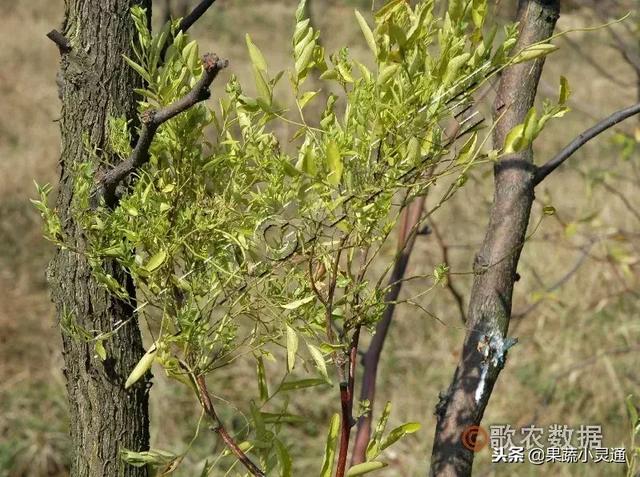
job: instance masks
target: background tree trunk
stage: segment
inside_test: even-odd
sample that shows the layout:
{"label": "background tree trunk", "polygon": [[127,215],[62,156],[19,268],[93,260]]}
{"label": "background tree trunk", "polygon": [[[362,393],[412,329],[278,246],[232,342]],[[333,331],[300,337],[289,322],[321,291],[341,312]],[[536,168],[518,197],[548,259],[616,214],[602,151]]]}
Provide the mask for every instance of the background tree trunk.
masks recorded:
{"label": "background tree trunk", "polygon": [[[431,476],[471,476],[474,453],[463,445],[461,438],[463,432],[471,426],[479,425],[503,363],[508,345],[506,339],[511,312],[513,288],[517,277],[516,269],[524,242],[534,195],[534,184],[535,169],[532,149],[528,148],[522,152],[505,157],[495,167],[495,193],[486,234],[483,243],[474,263],[475,274],[470,300],[467,325],[468,329],[459,363],[448,391],[442,398],[436,412],[438,418],[431,461]],[[502,76],[495,104],[495,119],[504,113],[495,130],[494,145],[500,147],[511,129],[524,121],[526,114],[533,105],[544,62],[542,59],[516,65],[506,70]],[[520,0],[518,14],[520,25],[520,36],[514,51],[519,51],[528,45],[544,40],[552,35],[559,13],[559,0]]]}
{"label": "background tree trunk", "polygon": [[[144,353],[140,332],[133,311],[135,305],[115,299],[97,285],[85,258],[67,250],[58,250],[50,265],[48,278],[59,318],[70,317],[81,327],[87,330],[111,331],[118,323],[130,320],[118,333],[105,342],[107,358],[103,363],[96,355],[93,342],[88,343],[63,333],[63,350],[70,408],[70,431],[73,444],[72,476],[116,476],[139,477],[148,475],[145,468],[135,468],[122,462],[119,455],[121,448],[139,451],[148,449],[148,381],[143,380],[125,392],[124,385],[127,376]],[[84,247],[83,235],[72,214],[71,207],[74,194],[74,165],[92,157],[86,147],[97,150],[100,160],[112,162],[108,140],[108,116],[136,117],[136,102],[133,90],[140,82],[134,71],[125,64],[121,55],[132,56],[132,43],[136,33],[130,14],[130,7],[136,3],[151,9],[150,0],[103,0],[99,1],[67,0],[63,33],[68,38],[71,50],[62,54],[59,84],[62,103],[61,132],[62,137],[61,174],[57,205],[66,237],[80,250]],[[135,298],[135,292],[124,271],[112,263],[105,266],[114,278],[127,285]]]}

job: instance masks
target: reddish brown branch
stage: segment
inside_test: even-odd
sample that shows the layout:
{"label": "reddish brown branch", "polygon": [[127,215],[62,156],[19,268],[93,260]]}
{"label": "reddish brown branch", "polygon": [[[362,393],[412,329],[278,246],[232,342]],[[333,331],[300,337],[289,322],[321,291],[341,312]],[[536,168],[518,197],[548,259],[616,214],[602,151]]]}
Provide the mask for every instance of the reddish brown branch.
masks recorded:
{"label": "reddish brown branch", "polygon": [[219,59],[216,54],[207,54],[202,59],[204,70],[202,78],[198,81],[191,91],[173,103],[159,110],[148,110],[143,113],[141,119],[142,126],[139,138],[130,157],[105,173],[98,179],[97,192],[94,198],[96,205],[102,197],[108,206],[113,206],[117,203],[116,188],[126,178],[149,161],[149,150],[158,129],[163,123],[194,106],[198,103],[209,98],[210,94],[209,87],[220,71],[228,66],[228,61]]}
{"label": "reddish brown branch", "polygon": [[382,319],[378,322],[375,333],[363,358],[363,364],[364,368],[362,386],[360,393],[360,401],[369,401],[369,412],[359,418],[352,459],[352,464],[357,464],[365,461],[366,449],[371,435],[372,413],[375,400],[375,391],[378,367],[382,351],[391,323],[395,308],[395,304],[399,295],[402,286],[402,282],[414,244],[417,231],[417,226],[424,208],[425,197],[421,196],[404,210],[401,224],[398,234],[398,256],[389,279],[389,290],[385,297],[386,307]]}
{"label": "reddish brown branch", "polygon": [[207,415],[211,418],[214,423],[214,430],[220,437],[229,449],[253,476],[260,477],[266,477],[266,475],[257,465],[253,463],[245,453],[240,449],[238,445],[225,429],[216,412],[211,400],[206,384],[204,375],[200,375],[195,378],[195,383],[197,387],[198,395],[201,404]]}
{"label": "reddish brown branch", "polygon": [[340,383],[341,413],[341,426],[339,450],[336,477],[344,477],[346,469],[346,467],[351,429],[355,424],[353,413],[354,385],[357,353],[360,333],[360,326],[358,325],[355,330],[350,345],[348,356],[348,374],[347,381]]}

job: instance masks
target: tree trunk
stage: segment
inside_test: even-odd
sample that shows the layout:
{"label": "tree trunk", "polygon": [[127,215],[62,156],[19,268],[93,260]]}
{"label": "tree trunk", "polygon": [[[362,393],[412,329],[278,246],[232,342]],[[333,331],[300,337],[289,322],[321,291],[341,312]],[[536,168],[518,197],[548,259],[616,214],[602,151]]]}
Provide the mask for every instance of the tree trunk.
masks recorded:
{"label": "tree trunk", "polygon": [[[84,257],[68,250],[58,250],[49,266],[49,279],[52,296],[60,319],[73,319],[78,326],[92,332],[113,330],[118,323],[127,322],[114,336],[105,342],[107,358],[104,362],[96,355],[93,342],[86,342],[63,332],[62,338],[70,417],[70,431],[73,447],[71,475],[78,477],[116,476],[137,477],[147,476],[146,468],[133,468],[120,460],[120,450],[125,449],[140,451],[148,449],[148,381],[144,379],[125,392],[124,385],[126,378],[143,354],[141,335],[134,313],[135,303],[126,303],[111,296],[93,279],[90,267]],[[129,8],[136,3],[151,9],[150,0],[67,0],[63,33],[69,41],[70,50],[62,52],[61,69],[58,81],[62,103],[61,128],[62,144],[60,185],[56,204],[65,235],[75,248],[82,250],[85,245],[83,234],[71,211],[74,192],[74,165],[89,159],[93,150],[98,151],[100,161],[114,162],[108,142],[108,117],[116,116],[136,117],[136,101],[132,89],[141,84],[133,70],[124,63],[122,55],[132,56],[132,43],[136,34]],[[104,265],[115,279],[126,284],[134,298],[135,292],[125,272],[114,263]]]}
{"label": "tree trunk", "polygon": [[[431,461],[431,476],[470,476],[475,453],[463,445],[461,438],[465,430],[480,423],[494,385],[503,366],[509,343],[506,337],[511,314],[512,296],[520,252],[525,240],[531,207],[534,197],[534,169],[532,148],[506,157],[495,166],[495,194],[485,238],[474,263],[475,275],[470,300],[468,316],[468,329],[459,363],[448,391],[435,410],[438,418]],[[503,113],[494,134],[494,143],[497,148],[502,145],[508,132],[516,125],[523,122],[528,111],[533,105],[544,59],[512,66],[503,73],[496,101],[496,119]],[[518,16],[521,33],[514,51],[518,51],[528,45],[546,39],[552,34],[559,14],[559,0],[520,0]]]}

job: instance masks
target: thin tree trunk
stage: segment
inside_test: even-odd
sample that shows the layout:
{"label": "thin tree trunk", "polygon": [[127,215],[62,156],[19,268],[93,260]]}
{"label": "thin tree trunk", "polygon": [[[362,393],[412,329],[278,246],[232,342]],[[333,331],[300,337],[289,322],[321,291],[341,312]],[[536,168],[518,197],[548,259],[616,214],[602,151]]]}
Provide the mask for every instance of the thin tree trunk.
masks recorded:
{"label": "thin tree trunk", "polygon": [[382,319],[377,323],[375,332],[367,350],[363,356],[363,374],[360,401],[369,401],[369,412],[358,419],[357,430],[352,457],[352,466],[366,461],[366,449],[371,436],[373,410],[375,402],[377,371],[384,344],[390,328],[395,309],[395,305],[401,290],[404,276],[415,242],[417,230],[413,230],[418,223],[423,212],[425,201],[425,196],[416,199],[404,209],[398,238],[397,251],[400,255],[395,263],[389,279],[390,288],[385,297],[386,305]]}
{"label": "thin tree trunk", "polygon": [[[463,445],[461,438],[463,432],[471,426],[479,425],[500,371],[504,365],[504,360],[509,344],[506,338],[511,313],[512,297],[519,257],[525,239],[534,192],[535,169],[532,149],[503,158],[495,167],[495,194],[485,238],[474,263],[475,276],[470,299],[468,318],[468,329],[459,363],[448,391],[436,408],[437,423],[432,454],[430,475],[435,476],[471,476],[474,453]],[[504,113],[495,130],[494,140],[496,147],[502,145],[507,134],[515,125],[522,123],[528,111],[533,105],[544,59],[513,66],[505,71],[502,77],[496,101],[496,117]],[[521,32],[516,51],[528,45],[548,38],[553,32],[559,13],[559,0],[520,0],[518,16]]]}
{"label": "thin tree trunk", "polygon": [[[114,336],[105,342],[107,358],[104,362],[95,355],[94,344],[63,333],[62,341],[69,402],[70,428],[73,450],[71,474],[75,477],[147,477],[147,469],[131,467],[120,460],[120,450],[125,449],[139,451],[148,449],[148,380],[142,380],[127,391],[124,387],[125,379],[143,354],[141,335],[133,311],[134,303],[126,303],[111,296],[97,284],[86,261],[82,256],[67,250],[58,250],[49,267],[49,280],[52,296],[60,319],[70,319],[86,330],[111,331],[118,323],[127,322]],[[151,9],[150,0],[103,0],[99,1],[67,0],[63,33],[71,49],[62,51],[59,85],[62,104],[61,131],[62,140],[61,173],[57,204],[65,236],[81,251],[85,245],[83,234],[71,211],[74,194],[74,165],[89,159],[93,150],[98,151],[101,160],[113,162],[108,141],[108,117],[123,116],[131,119],[136,117],[136,101],[132,90],[140,83],[134,71],[125,64],[121,55],[131,56],[135,30],[129,8],[136,3]],[[127,285],[133,298],[135,293],[130,281],[122,269],[111,263],[104,266],[114,278]]]}

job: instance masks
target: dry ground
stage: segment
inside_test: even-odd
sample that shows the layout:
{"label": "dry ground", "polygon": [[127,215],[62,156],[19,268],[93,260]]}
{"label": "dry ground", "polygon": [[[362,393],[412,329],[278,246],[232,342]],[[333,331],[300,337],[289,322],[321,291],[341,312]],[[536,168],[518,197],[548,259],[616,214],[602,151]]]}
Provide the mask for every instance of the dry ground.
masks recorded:
{"label": "dry ground", "polygon": [[[629,435],[623,398],[630,393],[640,394],[639,360],[640,339],[638,261],[640,242],[638,152],[625,162],[608,134],[585,148],[539,191],[530,229],[541,221],[524,250],[515,300],[516,313],[540,299],[545,301],[512,325],[512,333],[521,340],[509,357],[508,365],[496,387],[483,423],[509,423],[516,428],[528,424],[602,424],[607,447],[626,445]],[[0,93],[2,108],[0,116],[0,477],[66,475],[67,450],[65,403],[57,325],[47,296],[44,271],[51,249],[40,237],[39,219],[27,201],[34,193],[32,180],[55,183],[58,151],[57,115],[59,108],[54,84],[58,52],[43,36],[62,18],[63,0],[20,2],[1,0],[0,29],[4,34],[0,51]],[[413,307],[400,307],[387,346],[379,381],[379,402],[388,399],[394,403],[392,423],[419,420],[424,428],[385,456],[391,465],[381,476],[418,476],[426,473],[438,392],[446,387],[455,366],[464,329],[453,301],[445,289],[427,296],[422,304],[443,320],[444,326]],[[604,32],[574,34],[571,38],[625,86],[621,86],[604,77],[560,39],[563,49],[548,60],[540,95],[554,96],[559,74],[567,76],[574,89],[574,112],[551,126],[535,144],[538,161],[547,159],[578,132],[615,109],[633,103],[637,94],[631,70],[607,45],[610,40]],[[232,60],[231,71],[244,80],[249,72],[243,38],[246,31],[261,45],[273,71],[287,66],[288,35],[295,1],[220,2],[195,33],[205,46]],[[448,245],[454,284],[468,296],[473,255],[481,239],[491,196],[490,170],[479,170],[451,204],[433,217]],[[336,391],[302,393],[294,408],[309,421],[285,435],[296,453],[296,475],[316,475],[328,417],[337,408]],[[198,416],[191,397],[158,376],[152,393],[154,446],[182,450],[193,433]],[[625,474],[620,465],[491,466],[487,450],[478,454],[476,475],[616,476]],[[352,2],[334,0],[315,17],[320,29],[331,32],[324,43],[331,49],[345,43],[362,49],[360,36],[351,16]],[[246,402],[246,389],[253,384],[253,369],[248,366],[234,373],[234,380],[222,370],[216,394],[234,404]],[[441,251],[432,235],[419,239],[409,274],[429,273],[442,259]],[[194,443],[192,454],[178,475],[193,475],[210,452],[211,440],[206,433]],[[597,21],[579,10],[561,18],[560,29],[591,25]],[[581,267],[554,293],[543,292],[561,279],[577,262]],[[427,284],[417,280],[403,290],[406,296],[420,292]],[[553,204],[559,214],[542,219],[542,205]],[[223,406],[223,416],[235,426],[233,406]],[[638,121],[631,120],[619,129],[632,133]],[[611,257],[629,261],[626,273]],[[594,241],[585,258],[581,248]],[[604,179],[615,193],[604,188],[598,180]],[[594,212],[597,217],[579,223]]]}

